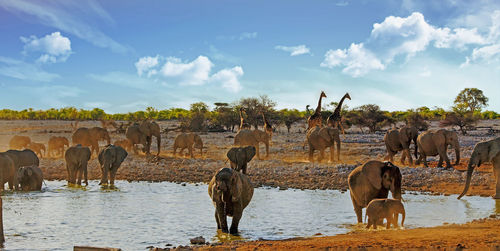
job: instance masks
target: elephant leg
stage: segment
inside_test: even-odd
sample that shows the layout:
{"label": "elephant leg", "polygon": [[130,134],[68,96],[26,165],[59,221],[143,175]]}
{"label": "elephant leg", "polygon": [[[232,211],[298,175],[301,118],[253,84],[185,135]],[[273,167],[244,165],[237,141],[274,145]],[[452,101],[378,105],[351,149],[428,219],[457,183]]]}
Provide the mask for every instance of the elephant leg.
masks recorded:
{"label": "elephant leg", "polygon": [[193,147],[191,146],[188,147],[188,153],[189,151],[190,158],[194,158],[193,151]]}
{"label": "elephant leg", "polygon": [[269,157],[269,143],[265,143],[266,153],[266,158]]}
{"label": "elephant leg", "polygon": [[314,153],[314,149],[310,144],[309,147],[309,161],[314,163],[313,155]]}
{"label": "elephant leg", "polygon": [[358,205],[357,205],[352,196],[351,194],[351,199],[353,204],[354,210],[356,214],[357,218],[357,222],[360,223],[362,223],[362,207]]}
{"label": "elephant leg", "polygon": [[427,158],[426,160],[426,155],[421,155],[422,157],[423,163],[425,167],[428,167]]}
{"label": "elephant leg", "polygon": [[446,163],[446,168],[450,168],[452,167],[449,159],[446,152],[446,148],[443,150],[438,150],[438,151],[440,158],[440,164],[441,164],[440,166],[438,162],[438,167],[441,167],[442,165],[442,161],[443,159]]}
{"label": "elephant leg", "polygon": [[498,162],[498,158],[499,160],[498,156],[496,161],[494,158],[493,163],[493,170],[496,182],[496,192],[494,198],[496,199],[500,199],[500,162]]}
{"label": "elephant leg", "polygon": [[373,219],[372,223],[373,225],[373,229],[375,229],[376,231],[377,227],[378,219]]}
{"label": "elephant leg", "polygon": [[220,226],[223,233],[227,233],[229,232],[228,229],[226,216],[224,212],[224,204],[222,203],[217,203],[216,209],[216,213],[218,216]]}
{"label": "elephant leg", "polygon": [[439,160],[437,166],[438,167],[442,167],[443,162],[443,158],[440,156],[439,155]]}
{"label": "elephant leg", "polygon": [[395,228],[398,228],[398,222],[399,214],[397,213],[395,213],[391,216],[393,216],[392,223]]}
{"label": "elephant leg", "polygon": [[101,186],[102,185],[104,185],[108,183],[108,171],[106,167],[103,167],[102,170]]}
{"label": "elephant leg", "polygon": [[83,173],[82,170],[81,165],[76,172],[76,185],[77,183],[80,187],[81,185],[81,181]]}
{"label": "elephant leg", "polygon": [[330,162],[332,162],[333,164],[334,160],[334,153],[335,155],[334,150],[334,146],[332,146],[334,145],[330,146]]}
{"label": "elephant leg", "polygon": [[68,163],[66,163],[67,177],[68,184],[71,183],[70,167]]}
{"label": "elephant leg", "polygon": [[406,152],[407,158],[408,156],[410,166],[413,166],[413,159],[411,155],[410,149],[408,148],[407,147],[404,151]]}
{"label": "elephant leg", "polygon": [[175,158],[176,156],[177,146],[174,145],[173,150],[173,154]]}
{"label": "elephant leg", "polygon": [[118,167],[120,166],[117,165],[115,163],[110,171],[110,185],[113,186],[114,186],[114,183]]}
{"label": "elephant leg", "polygon": [[390,226],[392,222],[391,221],[392,217],[390,216],[386,218],[387,222],[386,227],[386,229],[390,229]]}
{"label": "elephant leg", "polygon": [[372,224],[372,220],[369,216],[367,224],[366,229],[369,229]]}
{"label": "elephant leg", "polygon": [[84,163],[83,165],[83,169],[84,175],[85,185],[88,186],[88,170],[87,163]]}
{"label": "elephant leg", "polygon": [[238,211],[233,213],[232,221],[229,233],[233,235],[238,235],[238,228],[239,222],[242,216],[242,214],[241,210],[235,210]]}
{"label": "elephant leg", "polygon": [[259,144],[258,142],[255,146],[256,150],[256,153],[259,160],[261,159],[260,154],[260,149],[259,151],[260,147],[259,149]]}

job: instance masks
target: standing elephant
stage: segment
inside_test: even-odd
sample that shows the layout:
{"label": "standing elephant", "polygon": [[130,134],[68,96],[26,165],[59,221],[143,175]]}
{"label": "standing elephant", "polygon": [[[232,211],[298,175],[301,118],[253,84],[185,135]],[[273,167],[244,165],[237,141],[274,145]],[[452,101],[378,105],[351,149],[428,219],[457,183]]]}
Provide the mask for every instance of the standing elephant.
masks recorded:
{"label": "standing elephant", "polygon": [[255,155],[256,153],[256,148],[253,146],[248,146],[244,147],[234,147],[230,149],[227,153],[227,156],[231,163],[231,168],[232,168],[237,171],[240,171],[244,174],[248,173],[247,172],[247,163],[250,162]]}
{"label": "standing elephant", "polygon": [[[65,151],[65,147],[69,147],[69,142],[67,138],[66,137],[58,136],[51,136],[48,142],[48,148],[47,155],[48,157],[55,156],[63,156]],[[56,155],[52,155],[55,153],[56,151]]]}
{"label": "standing elephant", "polygon": [[447,155],[447,149],[449,145],[455,149],[456,160],[455,165],[458,165],[460,162],[460,147],[457,133],[455,131],[451,131],[443,129],[438,130],[430,130],[423,133],[418,136],[417,141],[419,151],[420,155],[416,163],[418,165],[422,160],[426,167],[428,166],[426,158],[428,156],[434,156],[439,155],[438,167],[442,167],[443,159],[446,163],[446,168],[451,168],[450,160]]}
{"label": "standing elephant", "polygon": [[17,150],[9,150],[4,153],[8,154],[13,161],[16,168],[16,172],[20,167],[27,166],[39,166],[39,159],[37,155],[31,150],[30,149],[26,149],[21,151]]}
{"label": "standing elephant", "polygon": [[318,158],[319,163],[324,157],[324,152],[326,148],[330,147],[330,161],[333,162],[334,160],[334,146],[336,143],[337,151],[337,158],[340,162],[340,144],[339,129],[330,126],[324,127],[315,126],[307,131],[307,139],[309,146],[309,161],[313,163],[313,155],[315,150],[320,150],[320,155]]}
{"label": "standing elephant", "polygon": [[416,160],[418,148],[417,143],[418,131],[416,127],[407,125],[399,129],[392,129],[387,132],[384,137],[384,141],[386,146],[387,151],[387,155],[384,159],[394,162],[393,158],[395,154],[399,151],[403,151],[401,158],[401,163],[404,164],[407,157],[408,157],[410,165],[413,165],[413,159],[410,152],[410,145],[413,140],[415,147],[414,155]]}
{"label": "standing elephant", "polygon": [[14,162],[8,154],[4,153],[0,153],[0,190],[4,190],[4,186],[8,181],[8,185],[11,190],[17,189],[18,187],[17,176],[17,171]]}
{"label": "standing elephant", "polygon": [[72,141],[74,145],[79,144],[83,146],[91,146],[91,153],[99,154],[99,141],[104,140],[110,145],[110,137],[108,131],[104,128],[99,127],[87,128],[82,127],[77,129],[72,136]]}
{"label": "standing elephant", "polygon": [[463,191],[458,198],[459,199],[464,196],[467,192],[470,184],[473,171],[476,166],[478,167],[482,164],[486,162],[491,162],[493,165],[493,171],[496,181],[496,192],[494,196],[495,199],[500,199],[500,137],[490,140],[477,143],[474,148],[468,163],[466,183]]}
{"label": "standing elephant", "polygon": [[142,151],[146,153],[147,137],[144,133],[141,132],[138,122],[133,124],[127,127],[126,132],[126,138],[130,141],[133,146],[134,154],[137,154],[137,144],[141,144],[143,146]]}
{"label": "standing elephant", "polygon": [[208,187],[208,193],[216,209],[215,213],[215,217],[217,225],[217,229],[221,229],[221,232],[228,233],[227,221],[226,217],[228,216],[233,217],[229,233],[237,236],[238,232],[238,225],[243,213],[244,208],[248,205],[252,198],[254,188],[247,176],[242,173],[229,168],[221,168],[214,176],[211,180]]}
{"label": "standing elephant", "polygon": [[114,186],[114,182],[117,171],[123,161],[124,161],[128,154],[126,150],[119,146],[111,145],[107,145],[99,154],[98,159],[101,167],[102,175],[100,185],[104,185],[108,184],[108,172],[110,173],[109,182],[110,186]]}
{"label": "standing elephant", "polygon": [[375,160],[372,160],[367,162],[363,165],[356,168],[348,175],[348,182],[351,198],[358,223],[362,223],[362,209],[368,205],[370,201],[376,198],[388,198],[388,192],[391,191],[393,198],[401,200],[401,190],[402,176],[399,168],[390,162],[383,162]]}
{"label": "standing elephant", "polygon": [[368,205],[366,211],[366,216],[368,217],[367,228],[368,230],[372,225],[374,229],[377,229],[377,224],[385,218],[387,221],[386,229],[389,229],[391,224],[398,228],[398,222],[397,224],[399,214],[402,214],[401,226],[404,226],[405,215],[405,211],[404,206],[401,200],[389,199],[373,199]]}
{"label": "standing elephant", "polygon": [[27,148],[31,142],[31,141],[30,137],[26,136],[24,136],[14,135],[9,142],[9,145],[10,149],[16,149],[21,150]]}
{"label": "standing elephant", "polygon": [[193,150],[193,146],[195,148],[199,148],[200,150],[200,154],[202,157],[203,153],[203,144],[202,140],[200,136],[194,133],[181,133],[176,136],[173,147],[173,153],[175,158],[176,154],[176,150],[180,147],[180,152],[179,152],[182,156],[182,152],[187,148],[191,158],[194,158]]}
{"label": "standing elephant", "polygon": [[76,184],[81,185],[82,175],[84,173],[85,184],[88,185],[87,172],[87,168],[88,162],[91,157],[91,150],[87,147],[78,144],[67,149],[65,153],[65,158],[67,170],[68,178],[68,184]]}
{"label": "standing elephant", "polygon": [[152,142],[152,136],[155,136],[157,141],[157,146],[158,150],[157,155],[159,155],[161,150],[161,131],[160,127],[156,122],[152,121],[147,121],[147,120],[142,122],[139,126],[140,131],[146,136],[146,144],[145,148],[146,154],[150,155],[150,150]]}
{"label": "standing elephant", "polygon": [[21,190],[26,191],[41,191],[42,186],[43,178],[42,170],[37,166],[24,166],[20,168],[19,168],[17,172],[17,176],[18,182],[21,188]]}
{"label": "standing elephant", "polygon": [[270,156],[269,155],[269,143],[270,139],[269,135],[265,132],[257,129],[253,130],[247,129],[241,129],[236,135],[234,139],[234,145],[241,146],[254,146],[256,149],[256,153],[258,158],[261,159],[260,154],[259,147],[259,143],[264,143],[266,148],[266,157]]}
{"label": "standing elephant", "polygon": [[[44,144],[42,143],[31,142],[27,149],[29,149],[33,151],[41,158],[42,158],[44,153],[46,156],[46,149]],[[43,150],[43,155],[42,153]]]}

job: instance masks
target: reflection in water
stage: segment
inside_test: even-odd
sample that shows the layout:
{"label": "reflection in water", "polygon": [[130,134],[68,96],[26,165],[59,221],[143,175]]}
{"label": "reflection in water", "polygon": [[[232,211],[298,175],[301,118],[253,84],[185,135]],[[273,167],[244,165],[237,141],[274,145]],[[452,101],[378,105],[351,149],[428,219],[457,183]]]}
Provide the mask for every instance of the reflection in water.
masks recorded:
{"label": "reflection in water", "polygon": [[[244,212],[240,225],[241,236],[234,236],[217,232],[214,214],[214,208],[207,193],[207,185],[188,184],[184,186],[168,182],[158,183],[117,181],[115,189],[102,189],[98,181],[90,181],[87,187],[68,187],[64,181],[48,181],[42,192],[5,192],[3,198],[6,241],[5,246],[7,250],[24,250],[28,249],[49,250],[70,250],[75,245],[109,246],[122,248],[126,250],[142,250],[149,246],[163,247],[168,243],[175,245],[188,244],[190,239],[201,235],[213,242],[220,242],[232,240],[281,239],[303,236],[312,236],[317,233],[324,235],[331,235],[364,229],[365,225],[357,224],[349,194],[333,190],[320,191],[310,190],[303,191],[291,189],[282,191],[274,188],[256,188],[251,202]],[[406,195],[405,200],[406,215],[405,228],[440,225],[445,222],[454,223],[462,223],[477,218],[486,217],[500,208],[499,200],[470,196],[458,201],[455,196]]]}

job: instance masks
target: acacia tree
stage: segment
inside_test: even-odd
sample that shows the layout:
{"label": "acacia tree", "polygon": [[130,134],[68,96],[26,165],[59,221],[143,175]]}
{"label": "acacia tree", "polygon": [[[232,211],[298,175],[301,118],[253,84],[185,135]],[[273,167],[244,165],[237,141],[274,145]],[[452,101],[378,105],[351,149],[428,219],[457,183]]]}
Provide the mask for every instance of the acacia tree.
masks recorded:
{"label": "acacia tree", "polygon": [[256,130],[259,124],[263,124],[262,117],[259,112],[263,112],[267,114],[273,112],[277,102],[272,101],[267,95],[262,95],[258,98],[253,97],[241,99],[235,107],[238,109],[241,107],[243,108],[245,112],[247,117],[245,119],[248,124],[253,125]]}
{"label": "acacia tree", "polygon": [[348,119],[351,124],[358,125],[362,131],[362,127],[367,127],[373,133],[380,129],[384,126],[390,123],[394,123],[394,120],[387,115],[384,111],[381,111],[379,106],[374,104],[367,104],[354,109],[346,114]]}
{"label": "acacia tree", "polygon": [[482,90],[475,88],[466,88],[460,92],[455,99],[454,104],[455,104],[454,109],[456,111],[462,113],[470,112],[473,113],[477,111],[480,112],[482,108],[488,106],[488,98],[484,95]]}

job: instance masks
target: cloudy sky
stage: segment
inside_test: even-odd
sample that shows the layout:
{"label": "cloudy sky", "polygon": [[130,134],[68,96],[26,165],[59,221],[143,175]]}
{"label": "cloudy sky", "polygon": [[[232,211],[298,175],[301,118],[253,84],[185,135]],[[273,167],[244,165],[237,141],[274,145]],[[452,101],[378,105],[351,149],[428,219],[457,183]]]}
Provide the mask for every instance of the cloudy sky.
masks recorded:
{"label": "cloudy sky", "polygon": [[321,89],[328,95],[326,102],[337,101],[347,91],[353,99],[347,102],[350,108],[374,102],[387,110],[402,110],[424,106],[449,108],[460,90],[467,87],[481,88],[490,99],[490,110],[500,111],[500,1],[459,1],[377,0],[259,1],[251,0],[191,1],[152,1],[45,1],[1,0],[0,5],[0,108],[19,109],[29,108],[42,109],[70,106],[87,109],[98,107],[112,113],[134,111],[151,106],[160,109],[175,107],[189,107],[190,103],[201,101],[211,104],[215,102],[231,102],[241,98],[265,94],[278,103],[278,108],[305,108],[306,104],[315,105]]}

